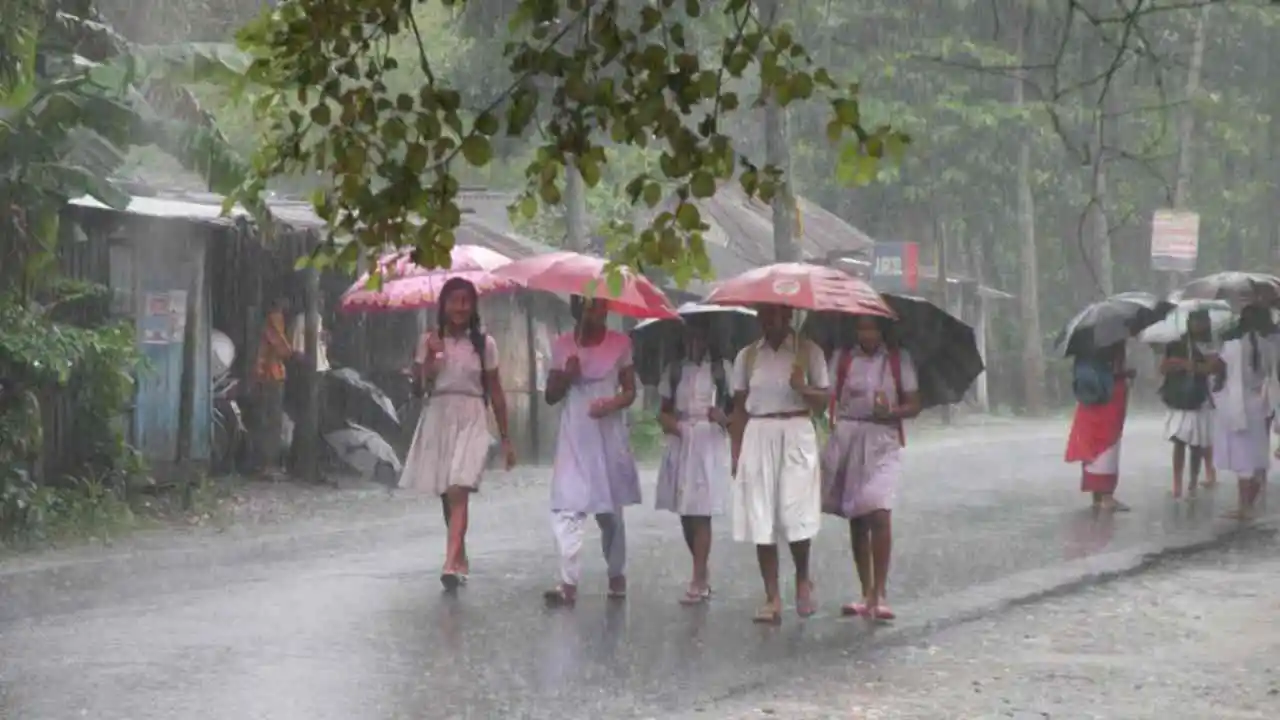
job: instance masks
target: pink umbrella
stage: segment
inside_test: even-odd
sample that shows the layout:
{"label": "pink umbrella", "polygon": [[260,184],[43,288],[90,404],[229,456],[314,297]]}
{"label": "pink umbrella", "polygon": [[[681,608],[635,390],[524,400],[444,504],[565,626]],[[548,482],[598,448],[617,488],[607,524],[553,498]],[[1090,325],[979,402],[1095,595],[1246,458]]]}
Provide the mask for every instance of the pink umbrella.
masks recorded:
{"label": "pink umbrella", "polygon": [[764,304],[779,305],[805,310],[872,315],[896,319],[896,313],[869,284],[835,268],[804,263],[777,263],[752,270],[717,284],[706,299],[707,304],[749,306]]}
{"label": "pink umbrella", "polygon": [[427,269],[414,263],[408,249],[389,254],[379,259],[378,264],[383,280],[381,289],[368,288],[373,273],[366,273],[342,296],[339,309],[348,312],[391,311],[414,310],[432,306],[437,302],[440,291],[448,280],[455,277],[466,279],[474,285],[480,295],[517,288],[519,284],[494,276],[493,271],[511,263],[510,259],[496,252],[483,247],[471,245],[458,245],[451,250],[452,268]]}
{"label": "pink umbrella", "polygon": [[573,252],[555,252],[513,262],[494,271],[498,277],[515,281],[525,288],[555,293],[603,298],[612,312],[639,319],[679,317],[676,310],[666,296],[651,281],[627,268],[620,268],[622,284],[615,294],[607,285],[606,260]]}

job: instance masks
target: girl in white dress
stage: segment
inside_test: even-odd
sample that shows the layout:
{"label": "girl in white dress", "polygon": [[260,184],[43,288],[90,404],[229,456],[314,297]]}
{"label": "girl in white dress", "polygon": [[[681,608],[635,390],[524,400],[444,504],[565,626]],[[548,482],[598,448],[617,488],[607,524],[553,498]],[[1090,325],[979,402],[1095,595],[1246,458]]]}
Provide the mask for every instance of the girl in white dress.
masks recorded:
{"label": "girl in white dress", "polygon": [[626,547],[623,507],[641,502],[638,472],[631,449],[625,413],[635,400],[635,376],[630,337],[606,328],[607,301],[574,299],[573,308],[577,323],[575,329],[556,338],[551,349],[552,360],[545,395],[548,404],[562,403],[551,486],[552,525],[560,556],[560,582],[543,596],[551,606],[572,606],[576,600],[581,571],[581,554],[588,516],[594,515],[602,534],[602,547],[608,566],[610,599],[622,599],[626,593]]}
{"label": "girl in white dress", "polygon": [[724,496],[730,472],[730,442],[727,430],[732,401],[728,383],[731,367],[708,342],[708,328],[704,319],[694,316],[686,320],[683,360],[671,364],[659,381],[658,391],[663,401],[659,421],[666,435],[666,445],[659,471],[655,508],[679,514],[684,537],[693,559],[692,578],[680,603],[690,605],[701,603],[710,597],[708,562],[712,541],[711,518],[723,513]]}
{"label": "girl in white dress", "polygon": [[1267,308],[1251,305],[1243,309],[1238,326],[1223,344],[1215,366],[1222,373],[1215,389],[1215,458],[1219,468],[1238,475],[1239,508],[1228,516],[1242,521],[1251,518],[1256,503],[1265,483],[1271,459],[1269,426],[1280,394],[1277,378],[1277,359],[1275,349],[1267,337],[1272,330],[1271,316]]}
{"label": "girl in white dress", "polygon": [[509,438],[507,406],[498,371],[497,348],[494,339],[481,330],[475,286],[463,278],[450,278],[440,291],[438,328],[422,337],[415,359],[415,380],[428,395],[405,464],[399,485],[440,496],[448,535],[441,582],[450,591],[466,581],[470,569],[465,547],[470,494],[478,491],[493,443],[487,418],[491,407],[498,427],[507,470],[515,464],[515,454]]}
{"label": "girl in white dress", "polygon": [[820,348],[791,329],[792,309],[781,306],[760,306],[757,317],[764,338],[739,352],[733,367],[732,384],[735,395],[733,462],[735,476],[731,486],[734,539],[754,544],[765,590],[765,602],[753,617],[756,623],[778,624],[781,620],[778,543],[788,543],[796,569],[796,614],[806,618],[815,612],[809,557],[811,541],[821,525],[821,496],[818,443],[812,413],[823,410],[830,396],[827,364]]}

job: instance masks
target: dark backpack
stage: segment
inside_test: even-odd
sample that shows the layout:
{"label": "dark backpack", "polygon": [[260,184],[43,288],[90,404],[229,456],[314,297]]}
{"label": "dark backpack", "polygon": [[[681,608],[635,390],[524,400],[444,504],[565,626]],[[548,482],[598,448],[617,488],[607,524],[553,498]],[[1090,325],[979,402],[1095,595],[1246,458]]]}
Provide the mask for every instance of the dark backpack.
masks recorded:
{"label": "dark backpack", "polygon": [[[733,411],[733,398],[729,388],[723,362],[716,359],[711,359],[711,370],[716,392],[717,405],[727,414]],[[669,383],[671,395],[674,400],[681,380],[683,360],[679,360],[669,365]]]}
{"label": "dark backpack", "polygon": [[[1205,375],[1184,371],[1175,371],[1166,374],[1159,391],[1161,399],[1167,407],[1174,410],[1187,411],[1199,410],[1210,398],[1209,378]],[[1195,362],[1202,359],[1196,349],[1192,347],[1187,355]]]}
{"label": "dark backpack", "polygon": [[1074,364],[1072,385],[1073,393],[1080,404],[1093,406],[1103,405],[1110,401],[1114,388],[1114,376],[1109,364],[1096,359],[1077,357]]}

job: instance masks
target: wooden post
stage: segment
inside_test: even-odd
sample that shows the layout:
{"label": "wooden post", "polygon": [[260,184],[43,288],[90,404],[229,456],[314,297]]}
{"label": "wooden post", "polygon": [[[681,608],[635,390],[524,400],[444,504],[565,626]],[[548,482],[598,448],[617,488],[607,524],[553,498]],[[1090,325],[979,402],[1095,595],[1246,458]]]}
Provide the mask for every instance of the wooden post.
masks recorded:
{"label": "wooden post", "polygon": [[[950,312],[951,308],[947,270],[947,227],[945,222],[939,223],[935,218],[937,253],[937,269],[938,295],[940,306],[944,311]],[[950,425],[953,421],[952,414],[952,406],[943,404],[940,408],[941,417],[944,424]]]}
{"label": "wooden post", "polygon": [[319,298],[319,271],[310,268],[305,270],[304,300],[306,307],[304,327],[306,357],[304,364],[302,417],[295,427],[294,442],[299,444],[297,456],[299,477],[308,482],[319,482],[319,398],[320,388],[316,364],[319,348]]}

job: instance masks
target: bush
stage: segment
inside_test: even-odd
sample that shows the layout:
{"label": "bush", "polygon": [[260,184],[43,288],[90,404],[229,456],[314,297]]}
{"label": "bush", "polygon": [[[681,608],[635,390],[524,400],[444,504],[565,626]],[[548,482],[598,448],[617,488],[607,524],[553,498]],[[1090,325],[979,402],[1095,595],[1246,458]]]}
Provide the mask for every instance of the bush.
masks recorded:
{"label": "bush", "polygon": [[[54,520],[72,518],[97,523],[102,513],[127,515],[126,481],[143,470],[139,454],[128,445],[118,420],[133,402],[135,373],[143,369],[132,325],[115,323],[86,327],[61,319],[72,313],[83,322],[103,323],[103,315],[74,309],[81,304],[91,309],[105,293],[105,287],[75,284],[75,292],[42,305],[0,295],[0,447],[0,540],[12,542],[41,537]],[[62,437],[75,439],[54,458],[44,458],[43,406],[62,402],[76,411],[67,415]]]}

